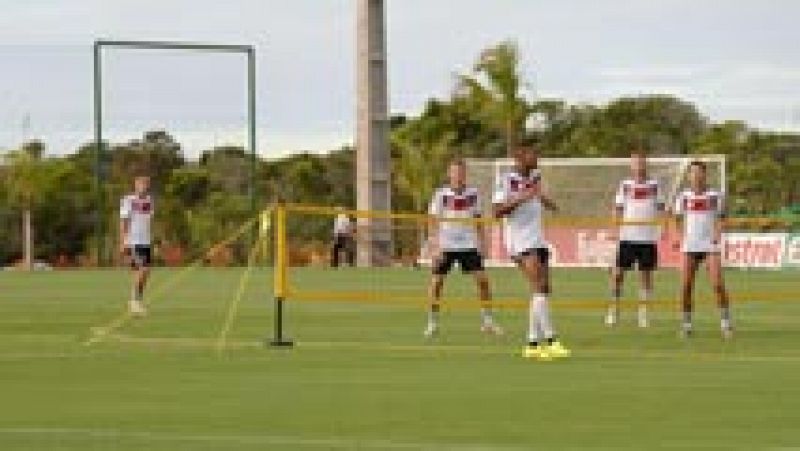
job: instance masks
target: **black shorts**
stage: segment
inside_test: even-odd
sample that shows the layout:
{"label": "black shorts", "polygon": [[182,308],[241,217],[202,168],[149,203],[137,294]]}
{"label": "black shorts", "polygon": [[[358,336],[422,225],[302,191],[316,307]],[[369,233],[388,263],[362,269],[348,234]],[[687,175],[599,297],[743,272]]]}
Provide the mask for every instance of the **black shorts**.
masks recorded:
{"label": "black shorts", "polygon": [[484,270],[483,258],[477,250],[466,250],[464,251],[444,251],[438,259],[433,261],[433,274],[438,275],[447,275],[457,261],[463,273],[470,273]]}
{"label": "black shorts", "polygon": [[686,256],[691,260],[699,264],[703,262],[708,256],[709,255],[713,253],[714,252],[685,252]]}
{"label": "black shorts", "polygon": [[351,236],[347,235],[335,235],[334,240],[334,247],[338,249],[348,249],[352,245],[354,240]]}
{"label": "black shorts", "polygon": [[644,271],[651,271],[656,269],[658,263],[657,248],[655,243],[634,242],[626,241],[622,241],[619,243],[616,261],[616,267],[621,269],[628,270],[633,268],[634,263],[638,263],[638,269]]}
{"label": "black shorts", "polygon": [[130,258],[130,262],[131,268],[138,269],[136,268],[150,267],[152,260],[152,252],[150,246],[139,245],[135,245],[128,248],[128,253]]}
{"label": "black shorts", "polygon": [[539,261],[540,261],[541,265],[546,266],[549,264],[550,252],[548,248],[531,248],[533,249],[528,249],[512,257],[512,260],[518,263],[524,258],[522,257],[537,256]]}

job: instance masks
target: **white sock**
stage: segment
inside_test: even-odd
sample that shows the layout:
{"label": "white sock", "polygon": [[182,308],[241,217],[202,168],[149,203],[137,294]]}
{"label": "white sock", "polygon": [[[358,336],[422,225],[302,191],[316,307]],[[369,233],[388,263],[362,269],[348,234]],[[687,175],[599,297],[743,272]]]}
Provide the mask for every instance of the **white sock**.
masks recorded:
{"label": "white sock", "polygon": [[732,325],[731,316],[729,307],[724,307],[720,309],[721,319],[720,325],[722,329],[731,329]]}
{"label": "white sock", "polygon": [[492,324],[493,322],[492,313],[490,308],[486,307],[482,307],[480,310],[480,314],[482,322],[482,324]]}
{"label": "white sock", "polygon": [[640,306],[640,310],[646,309],[646,304],[651,300],[652,296],[652,291],[647,289],[642,289],[641,288],[639,296],[640,302],[639,308]]}
{"label": "white sock", "polygon": [[611,300],[608,306],[608,315],[617,315],[619,311],[620,300],[620,296],[616,290],[612,288],[611,293]]}
{"label": "white sock", "polygon": [[535,300],[537,295],[533,295],[530,301],[529,308],[528,339],[529,343],[538,343],[540,340],[540,334],[538,320],[538,315],[536,309],[536,302]]}
{"label": "white sock", "polygon": [[544,336],[545,339],[550,339],[554,337],[554,332],[550,316],[547,295],[542,293],[533,294],[532,300],[533,308],[535,312],[535,316],[538,320],[539,328]]}
{"label": "white sock", "polygon": [[438,324],[439,312],[440,311],[431,309],[428,313],[428,323],[431,324]]}

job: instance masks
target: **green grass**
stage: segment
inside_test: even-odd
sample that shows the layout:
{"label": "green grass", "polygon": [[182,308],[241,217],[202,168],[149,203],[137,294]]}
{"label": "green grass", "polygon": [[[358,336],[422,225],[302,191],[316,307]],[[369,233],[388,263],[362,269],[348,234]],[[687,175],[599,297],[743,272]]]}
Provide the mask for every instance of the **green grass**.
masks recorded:
{"label": "green grass", "polygon": [[[105,325],[118,316],[127,296],[127,274],[120,270],[0,274],[0,449],[63,450],[426,449],[687,448],[750,449],[800,446],[800,335],[797,328],[800,302],[742,302],[734,307],[738,338],[725,344],[719,338],[715,311],[706,300],[698,306],[697,336],[687,343],[676,338],[677,316],[672,308],[656,310],[652,329],[636,330],[629,312],[622,326],[610,332],[601,324],[602,311],[557,308],[573,299],[604,298],[607,290],[604,272],[591,270],[563,270],[555,273],[555,323],[575,357],[545,364],[520,358],[525,312],[503,310],[498,317],[509,333],[497,339],[478,334],[477,311],[455,310],[443,314],[443,336],[430,344],[421,339],[425,313],[413,306],[318,303],[288,304],[287,329],[299,344],[294,349],[268,349],[261,345],[271,332],[270,274],[264,269],[254,272],[223,353],[214,348],[242,271],[201,269],[179,277],[179,271],[157,270],[151,287],[173,284],[154,298],[150,317],[126,323],[100,343],[85,346],[92,327]],[[407,290],[423,293],[427,272],[402,269],[366,272],[357,270],[327,271],[309,269],[292,272],[293,285],[305,289]],[[734,292],[763,293],[797,293],[800,283],[798,272],[732,272],[727,275]],[[497,270],[491,274],[498,297],[524,297],[524,286],[513,270]],[[658,276],[659,297],[673,297],[676,275],[665,271]],[[473,291],[470,280],[456,275],[448,286],[451,294],[466,295]]]}

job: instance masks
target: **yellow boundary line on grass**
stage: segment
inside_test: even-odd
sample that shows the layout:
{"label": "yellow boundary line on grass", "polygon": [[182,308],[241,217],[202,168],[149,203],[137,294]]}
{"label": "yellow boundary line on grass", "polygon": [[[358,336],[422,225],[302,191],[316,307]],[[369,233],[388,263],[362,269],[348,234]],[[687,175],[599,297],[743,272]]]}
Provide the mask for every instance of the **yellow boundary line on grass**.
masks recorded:
{"label": "yellow boundary line on grass", "polygon": [[[145,302],[148,306],[152,304],[158,295],[175,286],[179,281],[184,279],[187,275],[202,265],[206,256],[214,250],[220,247],[224,246],[238,238],[257,222],[258,216],[247,221],[231,235],[210,247],[202,256],[198,258],[188,266],[184,268],[177,274],[152,290],[146,299],[150,302]],[[102,342],[107,336],[120,328],[133,318],[129,311],[126,308],[123,312],[104,325],[91,327],[90,332],[91,336],[82,343],[86,346],[90,346]]]}

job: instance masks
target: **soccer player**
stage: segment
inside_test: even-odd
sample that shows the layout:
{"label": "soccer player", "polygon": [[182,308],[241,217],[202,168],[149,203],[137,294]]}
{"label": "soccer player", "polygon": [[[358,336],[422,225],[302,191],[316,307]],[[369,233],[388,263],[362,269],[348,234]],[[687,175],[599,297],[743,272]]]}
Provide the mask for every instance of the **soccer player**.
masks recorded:
{"label": "soccer player", "polygon": [[700,265],[705,261],[709,277],[715,293],[721,317],[720,325],[723,338],[732,338],[733,332],[728,296],[723,279],[720,250],[722,227],[722,220],[724,216],[724,202],[722,193],[709,188],[706,183],[706,167],[703,162],[695,161],[690,164],[689,171],[690,188],[683,191],[676,197],[674,213],[683,217],[683,240],[682,248],[683,258],[681,271],[682,275],[681,301],[683,314],[681,332],[682,337],[689,337],[692,333],[693,289],[696,273]]}
{"label": "soccer player", "polygon": [[148,279],[152,257],[151,244],[151,221],[154,211],[153,199],[149,191],[150,185],[150,180],[148,176],[139,175],[134,178],[134,192],[123,197],[121,201],[120,214],[120,244],[122,254],[130,259],[130,265],[134,272],[131,298],[129,302],[129,313],[134,316],[145,316],[146,308],[143,302],[143,293]]}
{"label": "soccer player", "polygon": [[[455,263],[459,264],[462,272],[472,274],[476,282],[481,303],[481,331],[498,335],[502,334],[502,330],[494,321],[488,304],[491,298],[488,278],[484,270],[483,259],[481,254],[483,231],[482,226],[456,221],[440,221],[432,220],[431,247],[433,255],[433,272],[430,284],[430,307],[427,326],[423,334],[429,338],[437,334],[439,327],[438,320],[441,294],[445,278]],[[466,167],[463,160],[454,160],[448,167],[448,185],[435,190],[429,209],[429,214],[435,217],[457,219],[479,218],[481,214],[479,194],[475,188],[466,186]]]}
{"label": "soccer player", "polygon": [[542,224],[543,208],[553,211],[557,209],[555,203],[543,193],[541,175],[538,166],[538,158],[535,148],[528,146],[520,146],[514,152],[515,168],[510,172],[503,174],[498,181],[493,201],[494,213],[496,217],[505,219],[505,240],[509,254],[523,274],[529,284],[531,293],[529,315],[528,343],[524,351],[524,357],[545,360],[569,356],[571,352],[558,341],[550,316],[548,298],[550,292],[549,269],[549,251],[543,235]]}
{"label": "soccer player", "polygon": [[344,251],[347,263],[351,267],[355,266],[355,247],[354,226],[352,218],[344,212],[337,215],[334,221],[333,234],[333,240],[331,262],[331,266],[335,268],[339,267],[341,251]]}
{"label": "soccer player", "polygon": [[616,261],[611,273],[611,288],[612,300],[605,318],[606,325],[613,326],[617,324],[619,316],[619,304],[625,271],[633,269],[634,264],[636,264],[641,277],[638,313],[638,326],[645,329],[648,325],[647,302],[652,298],[653,286],[652,272],[657,268],[657,243],[660,233],[659,225],[653,224],[624,224],[624,222],[656,222],[664,213],[664,203],[658,181],[647,177],[647,160],[644,154],[638,152],[631,155],[630,165],[631,177],[621,181],[615,196],[615,203],[612,216],[615,223],[622,221],[618,234],[615,238],[619,240]]}

